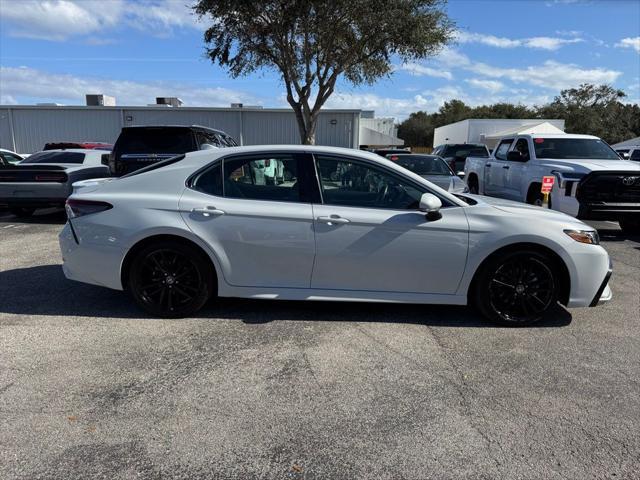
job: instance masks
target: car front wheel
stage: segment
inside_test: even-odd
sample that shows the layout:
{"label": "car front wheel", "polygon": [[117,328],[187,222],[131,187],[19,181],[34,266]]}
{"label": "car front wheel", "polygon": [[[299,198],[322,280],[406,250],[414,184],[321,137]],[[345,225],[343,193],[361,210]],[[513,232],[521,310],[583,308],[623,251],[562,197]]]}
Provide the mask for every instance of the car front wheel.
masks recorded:
{"label": "car front wheel", "polygon": [[514,326],[522,326],[531,324],[541,319],[548,310],[557,304],[559,284],[553,260],[545,254],[535,251],[526,250],[499,254],[487,261],[474,281],[473,301],[482,314],[489,320],[503,325]]}
{"label": "car front wheel", "polygon": [[145,247],[137,253],[131,264],[127,286],[128,291],[139,306],[153,316],[168,318],[178,318],[188,316],[201,309],[214,292],[215,281],[209,258],[199,250],[179,242],[165,241]]}

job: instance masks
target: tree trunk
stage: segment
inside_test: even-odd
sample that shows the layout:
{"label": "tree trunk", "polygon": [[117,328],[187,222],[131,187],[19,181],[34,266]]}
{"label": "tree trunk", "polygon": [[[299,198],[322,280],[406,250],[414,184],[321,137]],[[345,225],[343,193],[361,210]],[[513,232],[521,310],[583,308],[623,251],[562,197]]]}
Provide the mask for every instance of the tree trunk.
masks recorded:
{"label": "tree trunk", "polygon": [[309,114],[307,109],[303,106],[301,102],[289,101],[289,103],[293,109],[298,126],[301,142],[303,145],[315,145],[315,135],[317,124],[318,114]]}

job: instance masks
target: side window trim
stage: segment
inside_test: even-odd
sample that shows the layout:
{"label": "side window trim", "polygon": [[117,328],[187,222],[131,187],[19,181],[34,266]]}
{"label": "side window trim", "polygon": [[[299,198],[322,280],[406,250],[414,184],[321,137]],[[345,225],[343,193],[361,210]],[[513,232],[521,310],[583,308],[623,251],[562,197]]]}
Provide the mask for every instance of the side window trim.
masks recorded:
{"label": "side window trim", "polygon": [[[401,180],[406,183],[415,188],[423,193],[430,193],[438,197],[442,203],[442,208],[455,207],[459,206],[450,202],[447,198],[443,197],[436,192],[429,189],[429,187],[415,182],[411,179],[403,176],[397,172],[394,171],[381,165],[377,165],[372,162],[355,157],[348,156],[329,153],[316,153],[314,152],[312,156],[317,179],[321,205],[334,205],[325,203],[323,198],[321,178],[319,168],[318,156],[326,157],[340,161],[344,161],[358,164],[375,169],[379,169],[386,174],[396,179]],[[337,206],[352,208],[383,209],[379,207],[353,206],[336,205]],[[407,211],[406,209],[386,209],[384,210]]]}

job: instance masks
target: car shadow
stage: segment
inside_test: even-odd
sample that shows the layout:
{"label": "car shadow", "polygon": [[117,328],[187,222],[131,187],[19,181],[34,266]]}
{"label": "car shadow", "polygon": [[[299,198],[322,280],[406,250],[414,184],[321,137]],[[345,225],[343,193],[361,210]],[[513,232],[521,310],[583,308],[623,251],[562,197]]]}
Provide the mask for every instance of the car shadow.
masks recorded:
{"label": "car shadow", "polygon": [[[198,317],[239,320],[247,324],[262,324],[274,321],[316,321],[401,323],[451,327],[495,328],[496,326],[483,320],[476,312],[467,307],[451,306],[337,302],[274,301],[228,298],[212,301],[199,313]],[[0,271],[0,313],[24,315],[75,316],[122,319],[136,318],[154,320],[138,310],[131,299],[123,292],[67,280],[64,276],[60,265],[45,265],[33,267]],[[571,324],[572,316],[566,309],[559,306],[550,311],[544,319],[534,326],[538,327],[562,327]]]}

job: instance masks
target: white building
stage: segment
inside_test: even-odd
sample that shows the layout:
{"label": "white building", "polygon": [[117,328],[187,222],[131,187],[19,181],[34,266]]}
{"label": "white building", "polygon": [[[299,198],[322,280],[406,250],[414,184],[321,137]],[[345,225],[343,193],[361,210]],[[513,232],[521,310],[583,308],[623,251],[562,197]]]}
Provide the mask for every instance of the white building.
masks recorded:
{"label": "white building", "polygon": [[[177,106],[177,101],[174,106],[162,105],[140,106],[114,106],[0,105],[0,147],[23,153],[31,153],[41,150],[47,142],[98,142],[115,143],[122,127],[136,125],[200,125],[223,130],[243,145],[276,144],[300,144],[300,138],[297,123],[292,109],[237,106],[229,108],[189,107]],[[316,144],[353,148],[358,148],[362,145],[375,146],[402,145],[403,141],[396,137],[396,130],[392,119],[376,119],[373,112],[354,109],[323,109],[319,115],[316,133]]]}
{"label": "white building", "polygon": [[436,128],[434,132],[434,147],[444,144],[471,143],[484,143],[490,148],[494,147],[500,137],[510,135],[540,133],[564,133],[565,121],[560,119],[468,119],[451,124]]}
{"label": "white building", "polygon": [[629,139],[622,142],[620,142],[614,145],[611,145],[613,149],[619,148],[635,146],[640,146],[640,137],[634,137],[636,138]]}

